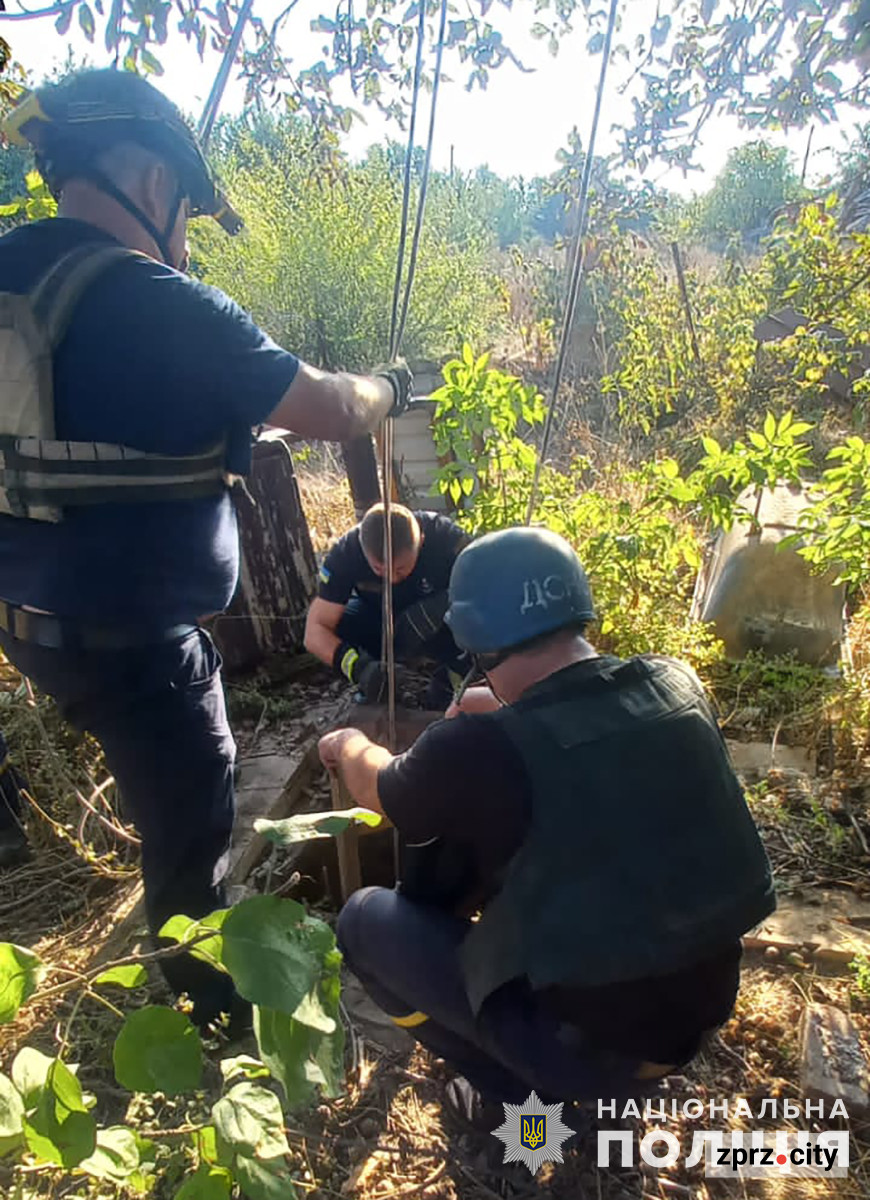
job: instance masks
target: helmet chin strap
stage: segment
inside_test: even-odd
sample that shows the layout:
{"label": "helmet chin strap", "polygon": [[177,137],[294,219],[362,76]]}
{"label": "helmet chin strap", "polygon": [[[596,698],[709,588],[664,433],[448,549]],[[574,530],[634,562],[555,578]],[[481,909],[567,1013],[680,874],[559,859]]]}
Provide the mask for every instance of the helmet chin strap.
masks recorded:
{"label": "helmet chin strap", "polygon": [[79,173],[126,210],[150,236],[160,251],[163,261],[169,266],[177,269],[178,265],[173,261],[169,243],[186,193],[178,184],[169,210],[165,229],[161,232],[151,219],[100,169],[93,166]]}

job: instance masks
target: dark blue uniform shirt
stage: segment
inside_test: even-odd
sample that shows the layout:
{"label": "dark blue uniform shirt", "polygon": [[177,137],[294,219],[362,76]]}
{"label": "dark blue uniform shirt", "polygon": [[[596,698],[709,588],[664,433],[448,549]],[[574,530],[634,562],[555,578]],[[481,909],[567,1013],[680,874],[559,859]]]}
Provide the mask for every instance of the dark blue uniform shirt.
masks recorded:
{"label": "dark blue uniform shirt", "polygon": [[[201,451],[226,437],[230,472],[241,475],[249,469],[251,428],[267,419],[296,375],[298,360],[269,339],[233,301],[218,291],[150,259],[134,258],[110,267],[81,298],[54,363],[56,437],[63,439],[120,443],[145,452],[182,455]],[[197,500],[95,505],[68,509],[58,525],[0,515],[0,598],[92,623],[171,625],[224,609],[237,585],[239,550],[235,515],[229,493]],[[0,291],[26,292],[54,261],[87,240],[112,244],[113,238],[88,224],[59,218],[25,225],[0,238]]]}

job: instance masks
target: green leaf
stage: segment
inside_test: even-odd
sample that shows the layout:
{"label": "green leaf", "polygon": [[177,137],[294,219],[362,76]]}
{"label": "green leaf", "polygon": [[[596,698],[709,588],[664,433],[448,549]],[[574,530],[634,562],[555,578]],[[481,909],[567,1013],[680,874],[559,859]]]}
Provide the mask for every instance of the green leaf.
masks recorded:
{"label": "green leaf", "polygon": [[80,27],[88,41],[93,41],[95,30],[95,20],[92,12],[87,3],[81,3],[78,8],[78,18]]}
{"label": "green leaf", "polygon": [[93,1153],[96,1147],[96,1122],[85,1106],[79,1081],[61,1060],[53,1060],[50,1067],[34,1113],[25,1119],[24,1131],[28,1148],[39,1163],[67,1168],[76,1167]]}
{"label": "green leaf", "polygon": [[304,909],[294,901],[272,896],[256,896],[235,905],[224,924],[222,960],[241,995],[252,1003],[292,1014],[320,976],[323,957],[335,943],[329,927],[305,917]]}
{"label": "green leaf", "polygon": [[749,441],[759,450],[766,450],[768,447],[768,443],[762,435],[755,431],[749,431],[748,436]]}
{"label": "green leaf", "polygon": [[294,1109],[309,1102],[312,1097],[314,1080],[310,1078],[308,1060],[317,1049],[319,1035],[287,1014],[276,1010],[257,1006],[254,1011],[254,1027],[260,1055],[274,1078],[280,1083],[284,1091],[288,1107]]}
{"label": "green leaf", "polygon": [[232,1176],[228,1170],[205,1163],[201,1163],[195,1172],[186,1179],[176,1193],[174,1200],[229,1200],[232,1183]]}
{"label": "green leaf", "polygon": [[79,1164],[79,1168],[95,1178],[111,1180],[120,1183],[126,1180],[138,1170],[140,1165],[139,1147],[134,1132],[122,1125],[99,1130],[96,1135],[96,1150]]}
{"label": "green leaf", "polygon": [[44,973],[44,969],[38,956],[29,950],[11,943],[0,943],[0,1025],[9,1023],[14,1020],[21,1006],[35,991]]}
{"label": "green leaf", "polygon": [[95,985],[113,984],[130,989],[142,986],[147,982],[147,972],[141,964],[132,964],[113,967],[103,972],[93,981]]}
{"label": "green leaf", "polygon": [[241,1075],[250,1080],[269,1077],[270,1073],[266,1065],[259,1060],[248,1055],[241,1055],[222,1059],[220,1063],[220,1070],[225,1081],[229,1081],[236,1076]]}
{"label": "green leaf", "polygon": [[773,414],[768,412],[765,418],[763,428],[764,436],[767,442],[772,442],[777,433],[777,425],[776,420]]}
{"label": "green leaf", "polygon": [[20,1146],[23,1140],[25,1106],[20,1093],[6,1075],[0,1073],[0,1159]]}
{"label": "green leaf", "polygon": [[143,47],[141,50],[141,61],[146,74],[152,74],[158,76],[164,75],[164,68],[156,56],[147,49]]}
{"label": "green leaf", "polygon": [[32,1047],[23,1047],[16,1056],[12,1065],[12,1078],[16,1088],[23,1098],[26,1108],[31,1109],[37,1104],[40,1092],[44,1087],[54,1059]]}
{"label": "green leaf", "polygon": [[161,1006],[150,1006],[129,1014],[114,1044],[113,1057],[116,1078],[122,1086],[132,1091],[150,1093],[159,1091],[171,1096],[196,1089],[200,1083],[203,1062],[202,1047],[197,1031],[186,1014]]}
{"label": "green leaf", "polygon": [[[159,931],[159,936],[184,944],[199,938],[190,950],[191,955],[223,971],[222,956],[223,945],[220,931],[231,910],[222,908],[199,920],[195,920],[184,915],[177,915],[170,918]],[[214,936],[206,936],[211,930],[215,931]]]}
{"label": "green leaf", "polygon": [[708,436],[703,436],[701,440],[705,453],[711,458],[715,459],[721,457],[722,451],[720,446],[716,439]]}
{"label": "green leaf", "polygon": [[281,845],[290,845],[300,842],[337,836],[355,824],[361,823],[371,827],[379,825],[382,819],[380,815],[366,808],[356,807],[344,810],[303,814],[279,820],[256,819],[254,823],[254,829],[271,841]]}
{"label": "green leaf", "polygon": [[284,1130],[284,1121],[280,1102],[274,1093],[263,1087],[247,1081],[236,1085],[212,1107],[212,1113],[218,1138],[237,1154],[266,1159],[290,1153]]}
{"label": "green leaf", "polygon": [[293,1179],[286,1164],[283,1160],[275,1158],[265,1161],[259,1161],[240,1155],[235,1161],[235,1173],[243,1194],[250,1200],[296,1200],[297,1194],[293,1184]]}

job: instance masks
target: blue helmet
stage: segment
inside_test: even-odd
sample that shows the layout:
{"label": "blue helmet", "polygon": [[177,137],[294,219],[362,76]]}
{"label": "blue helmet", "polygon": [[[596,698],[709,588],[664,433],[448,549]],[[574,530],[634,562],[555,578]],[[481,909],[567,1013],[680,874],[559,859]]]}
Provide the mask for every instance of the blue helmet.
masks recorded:
{"label": "blue helmet", "polygon": [[449,606],[445,619],[459,647],[473,654],[491,654],[506,650],[570,625],[584,625],[595,618],[588,579],[573,548],[561,537],[545,529],[519,527],[485,535],[463,550],[453,566],[449,588]]}

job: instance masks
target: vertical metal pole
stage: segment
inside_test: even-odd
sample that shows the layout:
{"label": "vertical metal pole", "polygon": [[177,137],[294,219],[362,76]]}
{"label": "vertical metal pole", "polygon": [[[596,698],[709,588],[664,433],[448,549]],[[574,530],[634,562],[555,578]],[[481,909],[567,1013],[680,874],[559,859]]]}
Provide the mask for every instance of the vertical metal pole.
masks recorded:
{"label": "vertical metal pole", "polygon": [[701,361],[694,322],[684,274],[683,266],[678,243],[675,241],[670,244],[687,322],[695,362],[700,365]]}

